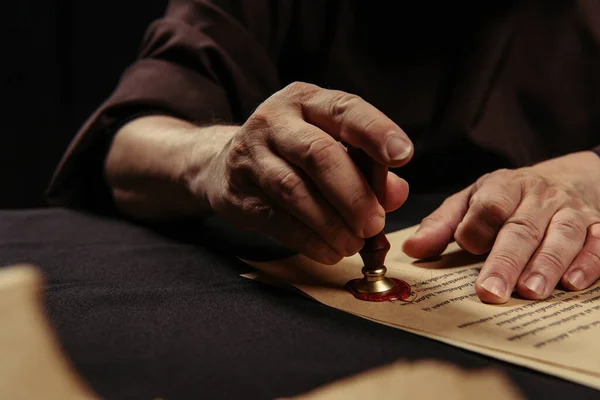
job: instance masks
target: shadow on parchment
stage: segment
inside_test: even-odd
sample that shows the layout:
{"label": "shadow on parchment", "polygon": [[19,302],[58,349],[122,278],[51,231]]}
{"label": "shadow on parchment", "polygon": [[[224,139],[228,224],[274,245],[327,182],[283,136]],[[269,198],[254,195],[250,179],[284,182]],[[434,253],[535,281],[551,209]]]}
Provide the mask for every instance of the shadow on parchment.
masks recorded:
{"label": "shadow on parchment", "polygon": [[475,255],[462,250],[458,250],[444,255],[415,261],[411,264],[417,267],[427,269],[449,269],[467,266],[484,262],[488,254],[479,255]]}

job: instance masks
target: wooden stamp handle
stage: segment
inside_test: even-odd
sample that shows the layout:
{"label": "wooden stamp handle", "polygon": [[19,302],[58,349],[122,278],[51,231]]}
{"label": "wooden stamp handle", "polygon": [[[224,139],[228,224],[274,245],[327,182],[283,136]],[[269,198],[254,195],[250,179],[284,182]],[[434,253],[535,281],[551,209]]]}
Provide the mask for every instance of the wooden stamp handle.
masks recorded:
{"label": "wooden stamp handle", "polygon": [[[387,166],[380,164],[367,155],[368,154],[361,149],[352,146],[348,146],[348,153],[364,177],[376,196],[380,204],[384,204],[386,192],[386,186],[388,169]],[[365,240],[365,244],[363,248],[359,253],[363,260],[365,267],[369,269],[377,269],[383,267],[385,263],[385,258],[390,248],[390,244],[385,235],[383,230],[376,235]]]}

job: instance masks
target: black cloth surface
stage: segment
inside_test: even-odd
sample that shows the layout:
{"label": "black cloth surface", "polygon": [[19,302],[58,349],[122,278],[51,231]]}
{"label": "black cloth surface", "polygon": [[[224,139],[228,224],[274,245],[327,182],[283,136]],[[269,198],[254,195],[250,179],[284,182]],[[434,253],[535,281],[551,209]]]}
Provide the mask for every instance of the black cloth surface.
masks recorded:
{"label": "black cloth surface", "polygon": [[[0,212],[0,266],[26,261],[40,266],[46,278],[45,305],[49,319],[57,331],[61,344],[79,372],[101,396],[111,399],[145,399],[272,398],[300,393],[334,380],[400,359],[412,360],[430,358],[448,361],[465,368],[495,367],[507,373],[529,398],[555,398],[563,396],[580,399],[599,398],[595,390],[365,320],[325,306],[295,294],[240,277],[253,269],[235,258],[236,254],[253,260],[286,256],[290,252],[257,235],[238,232],[216,220],[209,220],[202,226],[196,226],[186,235],[173,235],[122,221],[61,209]],[[442,201],[442,196],[412,196],[402,209],[390,215],[386,230],[391,231],[414,224]]]}

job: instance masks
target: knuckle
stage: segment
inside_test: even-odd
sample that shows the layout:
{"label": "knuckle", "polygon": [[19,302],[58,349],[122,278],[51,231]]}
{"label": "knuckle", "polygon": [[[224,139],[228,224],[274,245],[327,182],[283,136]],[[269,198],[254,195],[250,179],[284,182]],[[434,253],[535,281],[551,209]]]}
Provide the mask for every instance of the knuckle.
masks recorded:
{"label": "knuckle", "polygon": [[365,119],[363,127],[363,131],[367,132],[371,130],[371,128],[377,129],[376,128],[378,127],[376,125],[385,120],[380,116],[372,116],[370,117]]}
{"label": "knuckle", "polygon": [[591,267],[596,269],[600,269],[600,256],[593,251],[588,249],[583,248],[580,253],[581,257],[587,261],[586,265],[588,263],[589,263]]}
{"label": "knuckle", "polygon": [[265,103],[253,112],[248,118],[245,125],[249,130],[262,130],[269,127],[274,116],[274,111],[269,105]]}
{"label": "knuckle", "polygon": [[364,188],[359,188],[353,192],[350,198],[350,204],[352,209],[360,209],[363,207],[362,204],[371,200],[370,191],[364,190]]}
{"label": "knuckle", "polygon": [[534,184],[539,182],[539,175],[528,168],[522,168],[516,169],[508,170],[508,174],[514,179],[521,181],[525,183],[529,183]]}
{"label": "knuckle", "polygon": [[481,176],[476,182],[476,183],[479,188],[482,184],[486,183],[486,184],[492,181],[513,181],[514,179],[515,171],[510,169],[502,168],[497,170],[487,173]]}
{"label": "knuckle", "polygon": [[506,168],[501,168],[494,172],[498,175],[505,177],[509,177],[515,173],[515,170],[510,169]]}
{"label": "knuckle", "polygon": [[553,229],[567,236],[580,236],[585,234],[586,228],[583,226],[584,218],[582,214],[578,212],[574,211],[569,211],[571,212],[566,212],[559,216],[558,214],[553,220],[551,225]]}
{"label": "knuckle", "polygon": [[362,98],[356,95],[344,92],[340,92],[335,96],[334,96],[330,104],[330,114],[335,121],[339,122],[344,118],[348,111],[354,107],[357,103],[361,102]]}
{"label": "knuckle", "polygon": [[337,151],[341,150],[337,141],[330,137],[323,135],[322,136],[311,139],[302,154],[301,159],[304,164],[318,171],[325,172],[338,164],[336,163],[332,163],[331,153]]}
{"label": "knuckle", "polygon": [[517,239],[532,243],[540,243],[543,236],[543,232],[536,225],[532,216],[526,215],[520,215],[508,219],[504,226],[504,228],[510,231]]}
{"label": "knuckle", "polygon": [[282,91],[286,97],[296,101],[302,101],[311,96],[319,89],[316,85],[300,81],[296,81],[287,85]]}
{"label": "knuckle", "polygon": [[476,195],[472,197],[470,208],[472,208],[482,217],[497,225],[501,225],[510,215],[513,207],[511,199],[506,194],[500,193],[495,193],[491,195]]}
{"label": "knuckle", "polygon": [[544,187],[543,195],[545,206],[558,207],[572,202],[572,198],[567,192],[564,187],[557,185],[551,185],[549,184]]}
{"label": "knuckle", "polygon": [[514,255],[504,250],[500,250],[494,253],[494,268],[497,273],[501,276],[509,278],[519,276],[523,268],[515,259]]}
{"label": "knuckle", "polygon": [[301,177],[294,171],[287,171],[274,178],[275,188],[276,192],[287,202],[296,203],[303,201],[308,197],[308,193],[305,189],[304,183]]}
{"label": "knuckle", "polygon": [[548,198],[548,195],[550,186],[544,178],[537,174],[532,172],[524,171],[518,171],[515,177],[521,185],[522,192],[530,193],[543,194],[544,198]]}
{"label": "knuckle", "polygon": [[555,185],[547,185],[549,186],[545,187],[544,196],[548,199],[562,199],[565,195],[563,190],[560,189],[563,189]]}
{"label": "knuckle", "polygon": [[289,93],[293,93],[304,92],[311,85],[307,83],[302,81],[295,81],[290,83],[286,86],[284,90],[285,90]]}
{"label": "knuckle", "polygon": [[495,231],[486,225],[472,222],[462,222],[455,231],[454,236],[455,241],[464,249],[472,253],[480,254],[489,250],[495,236]]}
{"label": "knuckle", "polygon": [[563,273],[566,267],[564,260],[564,252],[559,249],[554,249],[554,251],[540,251],[537,257],[537,261],[544,270],[548,270],[555,275],[559,275]]}
{"label": "knuckle", "polygon": [[513,180],[515,175],[519,173],[514,170],[513,170],[506,168],[501,168],[489,174],[489,178],[507,180]]}

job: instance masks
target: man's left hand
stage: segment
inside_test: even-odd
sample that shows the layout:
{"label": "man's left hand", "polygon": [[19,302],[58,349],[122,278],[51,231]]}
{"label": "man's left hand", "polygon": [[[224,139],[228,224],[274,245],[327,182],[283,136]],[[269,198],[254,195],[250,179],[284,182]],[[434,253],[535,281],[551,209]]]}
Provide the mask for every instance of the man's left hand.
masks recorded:
{"label": "man's left hand", "polygon": [[417,233],[404,244],[404,251],[413,258],[426,258],[441,254],[453,239],[463,249],[474,254],[489,254],[476,281],[475,289],[481,301],[489,303],[506,303],[515,288],[522,297],[529,299],[544,299],[550,295],[560,281],[567,290],[579,290],[589,287],[600,277],[600,158],[592,152],[580,152],[553,159],[528,167],[512,170],[501,170],[485,175],[472,185],[448,198],[440,207],[423,220]]}

